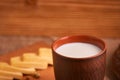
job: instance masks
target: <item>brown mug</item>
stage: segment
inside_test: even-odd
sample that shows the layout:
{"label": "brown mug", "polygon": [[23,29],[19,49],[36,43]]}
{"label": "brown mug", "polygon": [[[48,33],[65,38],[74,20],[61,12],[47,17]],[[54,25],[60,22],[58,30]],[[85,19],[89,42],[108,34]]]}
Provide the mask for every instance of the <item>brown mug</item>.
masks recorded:
{"label": "brown mug", "polygon": [[[104,80],[105,73],[106,57],[106,46],[104,41],[98,38],[90,36],[84,35],[77,35],[75,36],[67,36],[59,39],[54,42],[52,46],[53,61],[54,67],[55,79],[58,80]],[[75,42],[80,42],[93,44],[97,46],[102,50],[101,52],[94,56],[82,58],[75,58],[67,57],[57,53],[56,50],[59,47],[67,43],[72,43]]]}

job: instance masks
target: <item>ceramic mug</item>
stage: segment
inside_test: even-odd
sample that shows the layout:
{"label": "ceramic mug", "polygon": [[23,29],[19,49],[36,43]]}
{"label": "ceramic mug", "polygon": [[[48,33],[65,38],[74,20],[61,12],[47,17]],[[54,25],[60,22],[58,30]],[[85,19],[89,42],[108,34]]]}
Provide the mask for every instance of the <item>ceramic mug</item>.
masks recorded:
{"label": "ceramic mug", "polygon": [[[69,36],[63,37],[57,40],[53,43],[52,48],[53,59],[54,69],[55,79],[58,80],[104,80],[105,71],[106,59],[106,45],[104,41],[98,38],[92,36],[84,35],[77,35],[73,36]],[[57,51],[56,53],[56,49],[61,46],[68,43],[72,43],[74,42],[78,42],[89,43],[95,45],[101,49],[101,52],[96,55],[88,57],[82,58],[73,58],[64,56],[60,54],[59,55]]]}

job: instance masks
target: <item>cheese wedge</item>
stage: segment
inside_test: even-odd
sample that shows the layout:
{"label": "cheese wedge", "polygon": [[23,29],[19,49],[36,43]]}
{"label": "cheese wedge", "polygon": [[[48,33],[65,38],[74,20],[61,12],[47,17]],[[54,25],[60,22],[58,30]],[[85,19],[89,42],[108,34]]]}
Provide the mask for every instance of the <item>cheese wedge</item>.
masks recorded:
{"label": "cheese wedge", "polygon": [[52,65],[53,65],[52,50],[49,48],[39,48],[39,54],[38,54],[41,58],[46,59],[49,64]]}
{"label": "cheese wedge", "polygon": [[19,57],[14,57],[12,58],[11,59],[11,65],[14,66],[24,68],[29,68],[42,69],[47,69],[47,65],[48,65],[46,61],[42,62],[33,62],[25,61],[21,61],[21,58]]}
{"label": "cheese wedge", "polygon": [[23,74],[20,72],[12,72],[1,70],[0,71],[0,76],[4,76],[11,77],[18,79],[22,79],[23,78]]}
{"label": "cheese wedge", "polygon": [[14,77],[2,76],[0,76],[0,80],[14,80]]}
{"label": "cheese wedge", "polygon": [[36,68],[21,68],[12,66],[4,62],[0,62],[0,70],[2,70],[14,72],[20,72],[24,74],[37,74],[36,70],[34,69]]}

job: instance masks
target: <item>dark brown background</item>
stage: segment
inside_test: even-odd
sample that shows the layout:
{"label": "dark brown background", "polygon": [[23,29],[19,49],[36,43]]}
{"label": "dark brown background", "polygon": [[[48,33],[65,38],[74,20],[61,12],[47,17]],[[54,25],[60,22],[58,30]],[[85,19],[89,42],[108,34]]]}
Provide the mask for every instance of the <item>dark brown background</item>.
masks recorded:
{"label": "dark brown background", "polygon": [[77,34],[86,34],[93,35],[101,37],[105,37],[116,38],[120,37],[120,0],[0,0],[0,35],[33,35],[55,36],[61,36]]}

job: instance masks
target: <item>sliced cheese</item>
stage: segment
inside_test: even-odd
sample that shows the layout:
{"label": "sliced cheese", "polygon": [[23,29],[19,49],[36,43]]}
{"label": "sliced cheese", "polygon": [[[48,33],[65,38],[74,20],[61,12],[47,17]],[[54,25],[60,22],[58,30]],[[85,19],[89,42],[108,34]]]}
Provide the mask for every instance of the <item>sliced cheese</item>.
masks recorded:
{"label": "sliced cheese", "polygon": [[23,78],[23,74],[20,72],[12,72],[8,71],[0,70],[0,76],[4,76],[11,77],[18,79],[22,79]]}
{"label": "sliced cheese", "polygon": [[47,62],[43,61],[45,62],[33,62],[25,61],[21,61],[21,58],[19,57],[15,57],[11,58],[11,65],[14,66],[24,68],[30,68],[43,69],[47,69],[47,64],[48,66]]}
{"label": "sliced cheese", "polygon": [[0,74],[0,80],[14,80],[14,77],[2,76]]}
{"label": "sliced cheese", "polygon": [[39,56],[51,57],[52,59],[52,50],[49,48],[39,48]]}
{"label": "sliced cheese", "polygon": [[38,55],[35,53],[23,53],[23,57],[33,57]]}
{"label": "sliced cheese", "polygon": [[50,58],[52,57],[45,57],[41,56],[41,59],[45,59],[48,63],[48,64],[53,65],[53,59]]}
{"label": "sliced cheese", "polygon": [[49,48],[39,48],[39,56],[44,59],[46,59],[49,64],[53,65],[52,50]]}
{"label": "sliced cheese", "polygon": [[22,62],[13,63],[12,66],[14,66],[24,68],[30,68],[43,69],[47,69],[47,63],[45,62],[46,63],[42,62],[31,62],[23,61],[25,62],[20,61]]}
{"label": "sliced cheese", "polygon": [[48,63],[46,59],[44,58],[39,57],[41,56],[34,55],[30,53],[31,54],[27,53],[29,54],[23,54],[23,58],[22,56],[23,60],[23,61],[34,62],[43,62],[44,64],[44,62]]}
{"label": "sliced cheese", "polygon": [[11,57],[10,60],[11,64],[18,62],[22,61],[21,60],[21,57],[19,56],[15,56],[17,57]]}
{"label": "sliced cheese", "polygon": [[35,69],[36,68],[21,68],[13,66],[10,65],[4,62],[0,62],[0,70],[2,70],[14,72],[20,72],[24,74],[36,74],[37,73]]}

